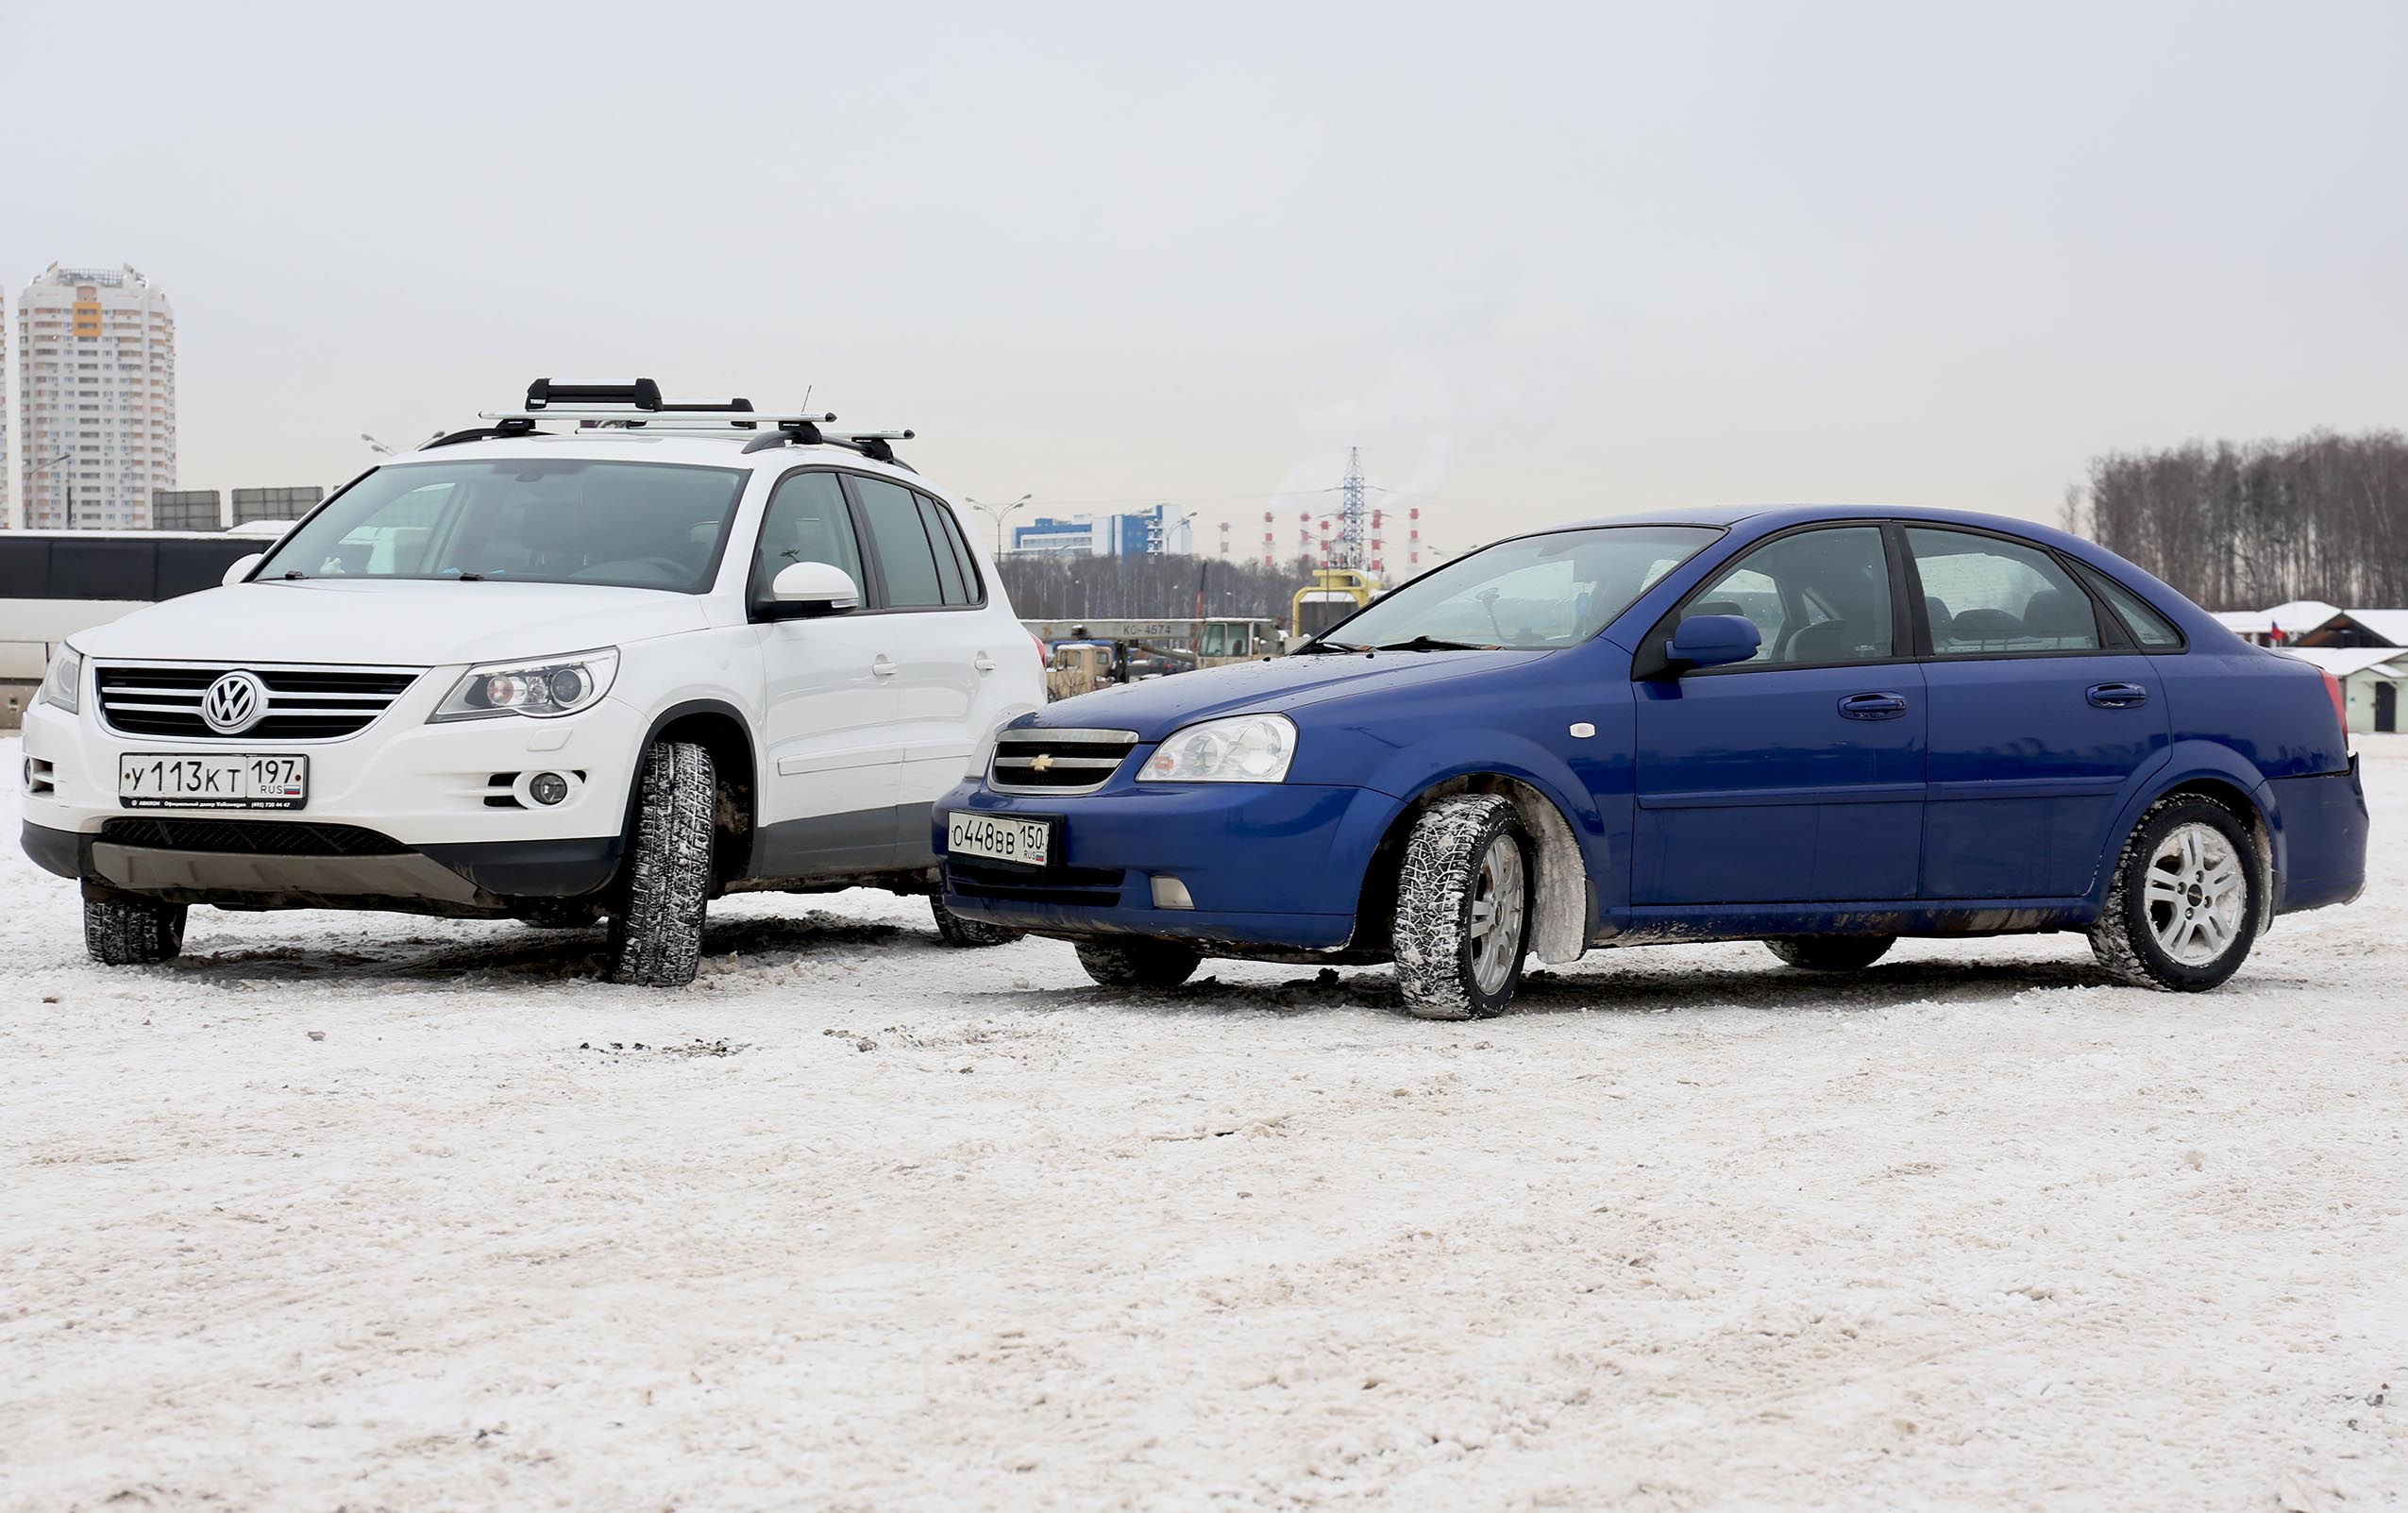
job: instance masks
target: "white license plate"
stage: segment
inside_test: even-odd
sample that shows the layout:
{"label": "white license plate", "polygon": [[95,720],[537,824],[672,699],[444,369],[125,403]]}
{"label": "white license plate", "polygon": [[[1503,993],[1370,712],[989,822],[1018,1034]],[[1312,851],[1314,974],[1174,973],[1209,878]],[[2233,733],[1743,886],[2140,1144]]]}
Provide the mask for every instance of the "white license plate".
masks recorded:
{"label": "white license plate", "polygon": [[120,800],[125,808],[301,809],[307,804],[308,757],[295,755],[242,754],[123,753],[120,758]]}
{"label": "white license plate", "polygon": [[1029,819],[952,810],[948,816],[948,852],[953,854],[1037,867],[1049,866],[1052,824],[1047,819]]}

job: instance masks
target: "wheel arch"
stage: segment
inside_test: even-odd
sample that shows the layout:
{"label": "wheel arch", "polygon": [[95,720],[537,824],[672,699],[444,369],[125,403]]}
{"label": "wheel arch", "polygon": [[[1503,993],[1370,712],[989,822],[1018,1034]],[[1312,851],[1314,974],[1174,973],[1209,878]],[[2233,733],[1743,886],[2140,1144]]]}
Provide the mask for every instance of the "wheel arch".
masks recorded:
{"label": "wheel arch", "polygon": [[2280,823],[2263,799],[2264,780],[2253,765],[2232,749],[2209,741],[2178,742],[2168,752],[2168,760],[2126,803],[2112,832],[2113,845],[2104,855],[2095,885],[2096,900],[2103,908],[2120,860],[2147,815],[2168,799],[2197,796],[2228,810],[2248,834],[2256,852],[2259,888],[2266,905],[2259,914],[2261,934],[2271,923],[2282,867]]}
{"label": "wheel arch", "polygon": [[652,746],[663,741],[690,742],[701,746],[711,757],[717,792],[715,813],[715,876],[721,886],[750,874],[753,832],[758,812],[759,768],[749,724],[733,705],[716,699],[694,699],[672,705],[656,715],[634,756],[638,781],[631,784],[622,834],[631,832],[636,808],[641,800],[641,767]]}
{"label": "wheel arch", "polygon": [[1531,948],[1546,964],[1558,965],[1578,959],[1593,932],[1596,895],[1586,854],[1561,801],[1526,773],[1490,769],[1474,769],[1438,776],[1413,794],[1395,813],[1373,849],[1360,886],[1356,913],[1357,943],[1384,941],[1394,918],[1402,857],[1414,825],[1434,801],[1462,794],[1491,794],[1512,803],[1533,843],[1535,881]]}

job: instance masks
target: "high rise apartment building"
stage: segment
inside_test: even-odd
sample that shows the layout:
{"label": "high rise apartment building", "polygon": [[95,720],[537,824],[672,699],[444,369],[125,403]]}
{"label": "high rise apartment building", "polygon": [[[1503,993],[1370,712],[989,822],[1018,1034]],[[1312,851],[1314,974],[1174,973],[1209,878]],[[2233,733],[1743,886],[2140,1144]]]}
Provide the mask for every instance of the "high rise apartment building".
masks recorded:
{"label": "high rise apartment building", "polygon": [[16,463],[22,525],[28,529],[95,528],[136,529],[149,526],[152,494],[176,487],[177,453],[174,315],[165,296],[130,265],[116,269],[73,268],[55,263],[28,285],[17,302],[14,350],[18,385]]}

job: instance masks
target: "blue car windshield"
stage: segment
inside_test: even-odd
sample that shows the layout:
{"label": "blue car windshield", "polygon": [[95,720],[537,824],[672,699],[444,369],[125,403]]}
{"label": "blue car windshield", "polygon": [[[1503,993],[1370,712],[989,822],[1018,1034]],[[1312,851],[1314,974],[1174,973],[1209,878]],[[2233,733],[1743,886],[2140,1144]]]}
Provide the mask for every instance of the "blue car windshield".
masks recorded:
{"label": "blue car windshield", "polygon": [[1387,647],[1437,643],[1492,648],[1542,648],[1573,646],[1591,639],[1649,587],[1722,533],[1715,528],[1674,525],[1635,525],[1566,530],[1509,540],[1457,560],[1401,586],[1328,632],[1327,642],[1353,647]]}
{"label": "blue car windshield", "polygon": [[662,463],[564,460],[417,462],[381,467],[335,498],[277,546],[257,577],[485,580],[598,584],[697,593],[707,590],[747,476],[742,470]]}

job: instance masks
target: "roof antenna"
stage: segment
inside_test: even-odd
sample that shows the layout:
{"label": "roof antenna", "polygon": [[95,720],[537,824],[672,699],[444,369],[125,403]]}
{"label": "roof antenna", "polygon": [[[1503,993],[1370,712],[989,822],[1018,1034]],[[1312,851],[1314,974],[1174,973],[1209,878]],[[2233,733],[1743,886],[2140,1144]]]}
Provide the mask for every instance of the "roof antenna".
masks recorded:
{"label": "roof antenna", "polygon": [[807,384],[805,395],[801,408],[808,412],[810,406],[810,397],[816,384]]}

